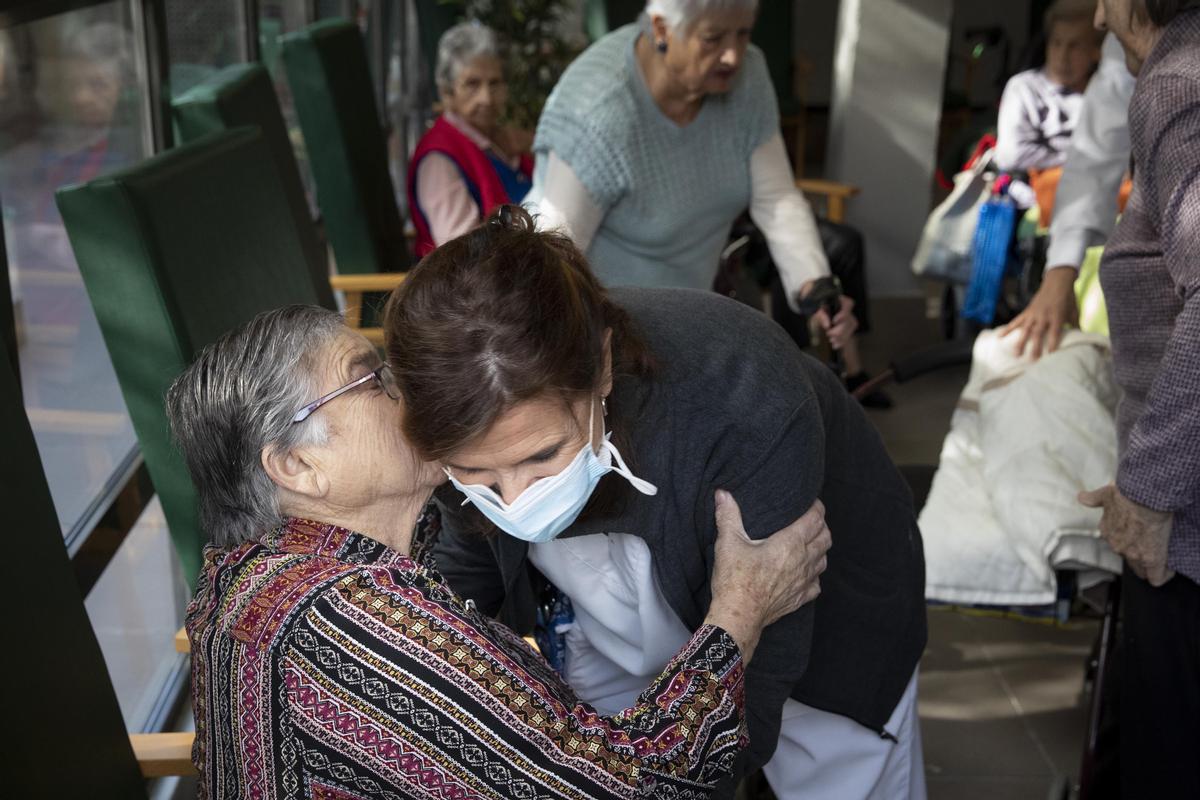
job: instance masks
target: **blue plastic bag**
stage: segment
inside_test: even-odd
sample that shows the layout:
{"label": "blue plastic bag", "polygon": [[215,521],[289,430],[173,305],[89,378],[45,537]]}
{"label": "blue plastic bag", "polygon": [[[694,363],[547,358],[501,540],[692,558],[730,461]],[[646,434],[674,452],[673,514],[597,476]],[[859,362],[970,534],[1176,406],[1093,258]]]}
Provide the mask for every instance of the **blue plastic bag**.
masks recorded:
{"label": "blue plastic bag", "polygon": [[972,271],[961,316],[988,326],[993,322],[1005,275],[1010,262],[1013,238],[1017,217],[1016,205],[1007,197],[991,199],[981,207],[972,249]]}

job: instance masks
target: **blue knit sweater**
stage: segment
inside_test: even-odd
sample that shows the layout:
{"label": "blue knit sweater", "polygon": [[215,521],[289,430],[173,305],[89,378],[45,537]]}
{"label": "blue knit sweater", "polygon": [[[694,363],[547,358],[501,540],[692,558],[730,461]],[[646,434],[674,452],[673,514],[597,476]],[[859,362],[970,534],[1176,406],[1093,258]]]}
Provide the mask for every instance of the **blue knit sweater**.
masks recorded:
{"label": "blue knit sweater", "polygon": [[707,96],[696,120],[681,128],[662,113],[653,100],[636,61],[634,46],[641,30],[635,24],[614,31],[591,46],[566,70],[547,102],[538,126],[533,150],[541,163],[552,152],[569,165],[605,216],[586,254],[595,272],[605,284],[710,289],[733,221],[750,204],[750,157],[779,127],[778,107],[764,58],[758,48],[751,46],[729,93]]}

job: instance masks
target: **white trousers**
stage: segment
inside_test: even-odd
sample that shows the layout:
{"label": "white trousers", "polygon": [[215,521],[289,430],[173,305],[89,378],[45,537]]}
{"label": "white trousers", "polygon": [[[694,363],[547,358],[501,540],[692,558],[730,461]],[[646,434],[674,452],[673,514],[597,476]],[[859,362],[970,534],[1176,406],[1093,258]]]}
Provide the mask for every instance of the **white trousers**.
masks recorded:
{"label": "white trousers", "polygon": [[924,800],[926,793],[923,758],[917,704],[917,674],[915,670],[907,688],[884,728],[893,738],[886,738],[846,717],[819,710],[790,699],[784,705],[780,738],[775,754],[762,769],[772,789],[780,800]]}

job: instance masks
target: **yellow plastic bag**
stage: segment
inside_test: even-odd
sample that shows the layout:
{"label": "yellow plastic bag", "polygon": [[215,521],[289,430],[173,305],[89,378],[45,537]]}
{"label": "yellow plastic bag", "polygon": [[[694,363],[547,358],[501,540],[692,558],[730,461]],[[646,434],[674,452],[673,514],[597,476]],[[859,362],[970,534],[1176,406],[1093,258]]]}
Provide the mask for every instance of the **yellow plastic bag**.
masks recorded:
{"label": "yellow plastic bag", "polygon": [[1074,286],[1079,312],[1080,329],[1085,332],[1109,336],[1108,314],[1099,278],[1099,268],[1104,249],[1102,245],[1088,249]]}

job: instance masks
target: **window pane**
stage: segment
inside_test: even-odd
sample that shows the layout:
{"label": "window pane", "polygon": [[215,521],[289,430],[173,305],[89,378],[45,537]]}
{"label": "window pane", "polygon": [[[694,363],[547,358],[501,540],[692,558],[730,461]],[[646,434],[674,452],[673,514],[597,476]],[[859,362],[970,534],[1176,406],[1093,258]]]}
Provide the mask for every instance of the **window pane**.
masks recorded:
{"label": "window pane", "polygon": [[208,0],[199,4],[193,0],[165,0],[168,46],[170,62],[169,78],[171,94],[177,97],[223,67],[246,61],[246,28],[242,0]]}
{"label": "window pane", "polygon": [[114,374],[54,200],[54,191],[63,185],[84,182],[149,155],[145,62],[139,39],[134,35],[129,2],[113,2],[48,18],[0,32],[0,193],[19,346],[19,357],[26,404],[64,533],[73,545],[100,501],[115,489],[113,479],[135,453],[135,439]]}
{"label": "window pane", "polygon": [[312,210],[316,214],[314,187],[310,165],[283,64],[278,39],[284,34],[303,29],[308,23],[308,0],[264,0],[259,3],[259,41],[261,60],[271,74],[298,164],[303,184]]}
{"label": "window pane", "polygon": [[174,698],[165,693],[177,672],[185,668],[185,657],[174,650],[174,635],[183,622],[188,593],[177,554],[170,540],[161,507],[156,497],[149,504],[88,596],[85,604],[107,665],[128,730],[132,732],[153,732],[170,710]]}

